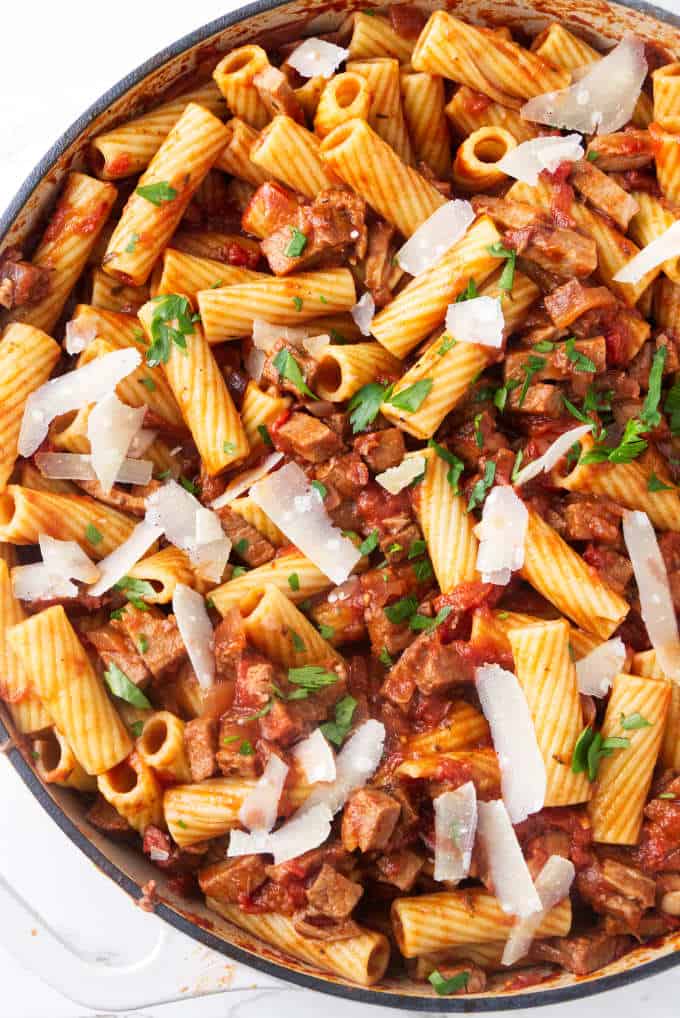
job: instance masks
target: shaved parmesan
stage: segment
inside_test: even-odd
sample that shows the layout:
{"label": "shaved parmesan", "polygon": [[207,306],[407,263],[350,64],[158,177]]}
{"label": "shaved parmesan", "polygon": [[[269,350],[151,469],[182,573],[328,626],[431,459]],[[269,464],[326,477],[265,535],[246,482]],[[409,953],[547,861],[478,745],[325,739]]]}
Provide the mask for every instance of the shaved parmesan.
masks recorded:
{"label": "shaved parmesan", "polygon": [[425,457],[418,455],[405,458],[398,466],[389,468],[375,477],[376,481],[391,494],[397,494],[425,473],[426,465]]}
{"label": "shaved parmesan", "polygon": [[503,586],[509,583],[513,572],[524,565],[526,535],[528,523],[528,509],[510,486],[502,485],[493,488],[485,500],[481,520],[474,531],[480,542],[477,553],[476,568],[480,572],[483,582]]}
{"label": "shaved parmesan", "polygon": [[525,119],[560,128],[564,128],[586,134],[616,132],[630,120],[647,73],[647,64],[642,40],[627,33],[620,43],[607,55],[590,66],[578,80],[569,87],[532,98],[519,111]]}
{"label": "shaved parmesan", "polygon": [[371,327],[376,308],[374,299],[370,292],[366,291],[359,300],[350,310],[351,315],[356,325],[364,336],[371,336]]}
{"label": "shaved parmesan", "polygon": [[302,77],[309,78],[319,76],[330,78],[342,62],[346,61],[349,55],[349,50],[315,37],[304,40],[290,55],[287,59],[287,64],[295,69]]}
{"label": "shaved parmesan", "polygon": [[12,586],[14,595],[18,600],[35,601],[45,599],[77,597],[79,588],[65,577],[56,575],[50,571],[44,563],[36,563],[23,566],[14,567],[11,572]]}
{"label": "shaved parmesan", "polygon": [[412,275],[417,276],[437,263],[449,249],[463,237],[475,218],[475,214],[471,204],[465,200],[456,199],[447,202],[436,210],[429,218],[424,221],[395,255],[400,268]]}
{"label": "shaved parmesan", "polygon": [[375,772],[382,758],[385,736],[385,728],[383,724],[370,718],[359,726],[340,751],[336,758],[336,778],[329,784],[317,785],[299,811],[298,815],[320,804],[327,806],[333,815],[341,809],[352,791],[365,785]]}
{"label": "shaved parmesan", "polygon": [[666,568],[652,524],[645,512],[625,510],[623,516],[623,535],[638,587],[641,605],[641,613],[651,642],[663,671],[668,678],[680,681],[680,644],[677,622]]}
{"label": "shaved parmesan", "polygon": [[215,513],[205,507],[201,507],[196,511],[195,522],[195,540],[197,545],[206,545],[223,539],[225,535],[219,518]]}
{"label": "shaved parmesan", "polygon": [[239,813],[239,819],[249,830],[267,833],[271,831],[277,819],[279,803],[289,769],[287,764],[273,752],[269,758],[262,774],[255,786],[248,794],[244,800]]}
{"label": "shaved parmesan", "polygon": [[241,473],[228,484],[223,494],[217,497],[211,504],[211,508],[216,510],[223,507],[248,490],[254,483],[267,475],[283,458],[283,453],[277,451],[269,454],[258,464]]}
{"label": "shaved parmesan", "polygon": [[244,361],[244,365],[247,372],[250,377],[258,383],[261,379],[266,359],[266,355],[264,351],[253,346],[245,353]]}
{"label": "shaved parmesan", "polygon": [[444,792],[433,800],[435,823],[434,879],[438,881],[450,881],[457,882],[468,876],[477,825],[477,798],[474,784],[469,781],[453,791]]}
{"label": "shaved parmesan", "polygon": [[208,614],[204,597],[196,591],[184,584],[178,583],[173,591],[172,605],[179,630],[195,674],[202,689],[208,689],[213,685],[215,677],[215,662],[213,629]]}
{"label": "shaved parmesan", "polygon": [[39,545],[43,561],[48,570],[55,575],[86,583],[94,583],[100,575],[100,570],[75,541],[62,541],[40,533],[39,538]]}
{"label": "shaved parmesan", "polygon": [[56,417],[73,410],[77,410],[101,399],[110,392],[141,363],[141,355],[137,349],[125,348],[96,359],[81,368],[50,380],[30,394],[25,407],[18,444],[19,455],[29,457],[34,453],[46,437],[50,423]]}
{"label": "shaved parmesan", "polygon": [[483,296],[448,305],[446,316],[446,329],[457,342],[472,343],[497,349],[502,346],[505,323],[500,298]]}
{"label": "shaved parmesan", "polygon": [[[231,542],[223,532],[220,523],[221,538],[205,543],[197,543],[197,516],[201,511],[208,512],[194,496],[175,481],[169,480],[146,500],[147,520],[161,528],[168,541],[186,552],[197,571],[203,578],[216,583],[220,583],[231,549]],[[205,521],[202,525],[202,535],[205,531]]]}
{"label": "shaved parmesan", "polygon": [[302,340],[302,347],[309,356],[316,360],[321,358],[330,344],[330,336],[327,334],[321,334],[314,336],[310,336]]}
{"label": "shaved parmesan", "polygon": [[228,851],[228,857],[267,852],[273,854],[275,865],[296,858],[306,852],[318,847],[326,841],[331,831],[332,814],[328,807],[320,804],[302,814],[298,814],[275,831],[269,834],[262,831],[256,831],[249,834],[241,831],[232,830]]}
{"label": "shaved parmesan", "polygon": [[623,669],[626,656],[626,648],[621,638],[617,637],[600,645],[575,663],[579,689],[582,694],[598,697],[604,697],[608,692],[613,680]]}
{"label": "shaved parmesan", "polygon": [[141,428],[133,438],[127,451],[128,457],[138,459],[147,451],[156,439],[158,434],[157,430]]}
{"label": "shaved parmesan", "polygon": [[514,482],[515,486],[520,486],[543,472],[551,470],[562,457],[566,455],[573,445],[593,429],[591,425],[581,425],[568,431],[561,435],[551,444],[543,455],[532,461],[519,471]]}
{"label": "shaved parmesan", "polygon": [[96,581],[100,574],[100,570],[91,560],[75,541],[62,541],[40,533],[39,544],[43,562],[17,567],[12,570],[12,583],[15,596],[21,600],[39,600],[43,599],[77,597],[79,590],[72,580],[88,583]]}
{"label": "shaved parmesan", "polygon": [[307,781],[311,784],[334,781],[336,777],[336,765],[333,751],[318,727],[310,736],[295,745],[292,750],[293,758],[302,770]]}
{"label": "shaved parmesan", "polygon": [[345,581],[361,557],[361,552],[331,523],[318,492],[313,488],[304,472],[295,463],[288,463],[278,471],[259,481],[250,488],[250,497],[301,552],[305,555],[334,583],[339,584]]}
{"label": "shaved parmesan", "polygon": [[304,326],[298,327],[276,325],[260,319],[254,319],[253,324],[252,336],[254,345],[257,349],[267,353],[271,352],[277,341],[281,340],[294,346],[301,348],[303,340],[310,336],[310,330]]}
{"label": "shaved parmesan", "polygon": [[537,892],[506,808],[502,799],[489,802],[479,802],[477,835],[484,851],[496,898],[504,912],[525,917],[541,911],[541,900]]}
{"label": "shaved parmesan", "polygon": [[502,955],[502,965],[511,965],[523,958],[528,952],[537,930],[548,913],[568,895],[575,876],[575,868],[570,860],[554,854],[548,859],[535,881],[535,889],[541,901],[540,911],[535,912],[528,916],[517,920],[511,931]]}
{"label": "shaved parmesan", "polygon": [[88,419],[88,436],[91,448],[91,462],[104,493],[108,494],[112,488],[131,442],[141,428],[146,412],[146,407],[132,408],[122,403],[113,391],[96,404],[90,412]]}
{"label": "shaved parmesan", "polygon": [[518,823],[543,808],[546,789],[545,765],[538,746],[534,726],[525,696],[515,675],[496,664],[485,664],[475,670],[476,686],[483,712],[490,726],[494,747],[499,759],[503,800],[513,823]]}
{"label": "shaved parmesan", "polygon": [[[96,481],[97,477],[92,464],[90,455],[70,453],[50,453],[36,453],[34,459],[36,465],[45,478],[82,481]],[[153,470],[153,463],[147,460],[131,459],[126,459],[122,462],[114,483],[142,485],[148,484],[151,479]]]}
{"label": "shaved parmesan", "polygon": [[65,329],[65,348],[68,354],[73,355],[79,354],[89,347],[96,338],[97,334],[97,329],[96,324],[92,321],[88,321],[86,316],[78,319],[67,322]]}
{"label": "shaved parmesan", "polygon": [[106,557],[99,562],[100,577],[88,590],[88,594],[95,596],[101,596],[123,577],[127,575],[132,568],[146,553],[149,549],[163,534],[163,529],[145,519],[135,527],[128,539]]}
{"label": "shaved parmesan", "polygon": [[669,259],[680,257],[680,220],[675,222],[660,235],[648,244],[635,256],[620,269],[613,278],[614,282],[636,284],[649,272]]}
{"label": "shaved parmesan", "polygon": [[554,173],[562,162],[575,162],[585,156],[581,135],[572,134],[565,137],[541,137],[524,142],[508,152],[495,165],[506,174],[533,186],[537,185],[539,175],[543,170]]}

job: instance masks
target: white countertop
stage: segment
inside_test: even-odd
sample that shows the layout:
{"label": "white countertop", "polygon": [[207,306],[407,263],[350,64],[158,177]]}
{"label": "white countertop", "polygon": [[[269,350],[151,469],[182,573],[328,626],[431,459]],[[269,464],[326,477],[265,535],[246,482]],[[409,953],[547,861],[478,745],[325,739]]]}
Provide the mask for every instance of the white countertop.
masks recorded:
{"label": "white countertop", "polygon": [[[74,0],[59,4],[32,0],[3,5],[0,71],[0,210],[4,208],[36,162],[78,114],[125,73],[186,32],[238,6],[230,0],[194,0],[190,3],[143,4],[137,0],[119,0],[112,6]],[[125,894],[97,871],[49,819],[0,754],[0,871],[41,913],[61,938],[81,952],[117,965],[135,961],[153,941],[160,920],[135,908]],[[286,986],[241,966],[226,965],[226,959],[173,931],[195,976],[188,984],[220,980],[242,987],[217,996],[159,1006],[148,1006],[134,1014],[154,1018],[259,1018],[276,1008],[277,1018],[317,1018],[321,1010],[327,1018],[357,1018],[357,1005]],[[586,1000],[543,1009],[540,1014],[546,1018],[670,1018],[680,1012],[680,968],[631,986]],[[0,1017],[5,1018],[82,1018],[107,1015],[105,998],[96,1010],[75,1005],[23,967],[0,947]],[[680,12],[680,0],[657,0],[663,7]],[[407,1014],[396,1010],[375,1009],[376,1018]]]}

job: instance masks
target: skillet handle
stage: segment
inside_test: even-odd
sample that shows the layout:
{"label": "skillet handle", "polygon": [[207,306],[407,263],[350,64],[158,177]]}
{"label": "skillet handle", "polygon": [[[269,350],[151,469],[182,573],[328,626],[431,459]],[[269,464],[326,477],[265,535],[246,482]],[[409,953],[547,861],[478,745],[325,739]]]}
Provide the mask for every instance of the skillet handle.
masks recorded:
{"label": "skillet handle", "polygon": [[258,986],[253,985],[254,973],[242,966],[229,964],[219,953],[200,949],[201,957],[198,961],[196,946],[189,939],[149,915],[150,948],[140,960],[128,965],[113,965],[87,959],[72,949],[10,885],[0,872],[0,944],[24,966],[73,1002],[97,1011],[117,1012],[220,993],[277,986],[276,981],[258,975]]}

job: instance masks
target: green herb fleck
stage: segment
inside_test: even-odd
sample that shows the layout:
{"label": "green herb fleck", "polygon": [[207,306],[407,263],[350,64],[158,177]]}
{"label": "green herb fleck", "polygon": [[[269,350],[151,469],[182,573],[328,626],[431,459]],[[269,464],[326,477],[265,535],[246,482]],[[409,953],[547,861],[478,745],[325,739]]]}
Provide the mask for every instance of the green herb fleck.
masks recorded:
{"label": "green herb fleck", "polygon": [[638,711],[628,716],[621,713],[620,718],[620,725],[623,730],[635,730],[648,727],[652,727],[653,723],[644,718]]}
{"label": "green herb fleck", "polygon": [[503,268],[498,284],[498,289],[508,292],[513,290],[515,272],[517,255],[516,251],[505,247],[501,242],[497,242],[487,248],[488,252],[495,257],[505,258],[506,262]]}
{"label": "green herb fleck", "polygon": [[280,377],[288,379],[298,391],[316,400],[318,398],[307,385],[305,381],[300,367],[297,361],[286,348],[282,348],[275,356],[272,363],[279,373]]}
{"label": "green herb fleck", "polygon": [[140,383],[150,392],[156,391],[156,383],[152,377],[148,376],[143,377],[145,378],[140,379]]}
{"label": "green herb fleck", "polygon": [[133,232],[128,243],[124,249],[125,253],[134,253],[138,242],[140,238],[136,232]]}
{"label": "green herb fleck", "polygon": [[447,463],[450,468],[447,474],[447,481],[453,490],[454,494],[459,494],[459,480],[464,470],[464,462],[454,454],[431,438],[428,441],[428,446],[434,449],[437,455]]}
{"label": "green herb fleck", "polygon": [[428,978],[436,993],[441,996],[450,995],[458,992],[466,987],[469,980],[470,974],[468,971],[461,972],[449,979],[445,979],[437,969],[434,969]]}
{"label": "green herb fleck", "polygon": [[339,748],[341,746],[351,726],[352,720],[357,704],[357,700],[349,695],[345,695],[335,706],[335,720],[332,722],[326,722],[320,726],[323,736]]}
{"label": "green herb fleck", "polygon": [[120,590],[131,604],[137,609],[143,611],[150,611],[150,606],[141,598],[155,595],[155,591],[152,585],[147,581],[136,579],[129,576],[124,576],[118,582],[114,584],[114,589]]}
{"label": "green herb fleck", "polygon": [[148,185],[140,186],[136,188],[136,194],[157,206],[175,200],[178,193],[166,180]]}
{"label": "green herb fleck", "polygon": [[252,745],[248,740],[244,740],[239,747],[238,753],[242,756],[253,756],[255,751]]}
{"label": "green herb fleck", "polygon": [[300,256],[306,248],[308,241],[307,236],[296,227],[294,225],[291,229],[291,239],[285,253],[288,258],[296,258]]}
{"label": "green herb fleck", "polygon": [[575,348],[576,339],[573,336],[565,341],[565,351],[567,358],[574,366],[576,372],[595,372],[597,367],[594,361]]}
{"label": "green herb fleck", "polygon": [[144,726],[144,722],[140,720],[136,720],[130,724],[130,730],[135,738],[139,738],[143,731]]}
{"label": "green herb fleck", "polygon": [[433,379],[421,379],[412,385],[391,396],[386,401],[391,405],[406,412],[411,413],[415,412],[419,409],[431,390],[433,385]]}
{"label": "green herb fleck", "polygon": [[674,489],[672,485],[666,484],[658,478],[653,471],[648,480],[647,487],[647,491],[652,492],[673,491]]}
{"label": "green herb fleck", "polygon": [[311,483],[311,487],[316,490],[319,495],[321,499],[325,499],[328,492],[326,486],[321,482],[317,480],[313,480]]}
{"label": "green herb fleck", "polygon": [[358,550],[363,555],[369,555],[378,545],[379,541],[379,537],[377,529],[371,532],[360,544]]}
{"label": "green herb fleck", "polygon": [[300,296],[295,296],[292,300],[293,305],[296,311],[301,312],[303,305],[303,300]]}
{"label": "green herb fleck", "polygon": [[314,692],[338,682],[338,677],[337,673],[328,670],[319,665],[308,665],[301,667],[288,669],[288,681],[308,692]]}
{"label": "green herb fleck", "polygon": [[355,434],[366,429],[377,417],[381,404],[391,396],[393,386],[383,386],[376,382],[371,382],[359,389],[350,400],[348,407],[353,433]]}
{"label": "green herb fleck", "polygon": [[287,579],[288,584],[291,590],[296,592],[299,591],[300,587],[299,575],[296,573],[291,573]]}
{"label": "green herb fleck", "polygon": [[442,341],[437,351],[437,356],[442,357],[455,346],[457,341],[452,337],[445,333],[442,337]]}
{"label": "green herb fleck", "polygon": [[466,512],[468,512],[482,504],[494,481],[496,469],[496,463],[491,460],[486,462],[483,477],[478,480],[473,487],[468,503]]}
{"label": "green herb fleck", "polygon": [[112,694],[121,699],[141,709],[151,709],[151,704],[145,695],[112,660],[103,676]]}
{"label": "green herb fleck", "polygon": [[411,595],[400,599],[384,608],[384,613],[390,622],[396,625],[407,621],[417,610],[418,603],[415,596]]}
{"label": "green herb fleck", "polygon": [[101,532],[91,523],[89,523],[86,528],[85,533],[86,538],[89,543],[96,546],[102,542],[103,536]]}
{"label": "green herb fleck", "polygon": [[147,653],[149,646],[149,642],[147,636],[142,633],[139,637],[138,642],[139,648],[142,654]]}
{"label": "green herb fleck", "polygon": [[223,452],[228,455],[235,453],[237,451],[237,447],[235,443],[226,440],[223,444]]}
{"label": "green herb fleck", "polygon": [[152,315],[150,329],[152,342],[146,354],[147,364],[152,367],[169,361],[172,343],[186,353],[186,336],[194,333],[190,304],[187,297],[176,294],[166,294],[151,299],[155,305]]}
{"label": "green herb fleck", "polygon": [[431,632],[439,626],[448,616],[452,610],[452,606],[444,606],[438,612],[436,616],[432,617],[416,614],[411,617],[409,622],[409,626],[412,630],[417,631]]}
{"label": "green herb fleck", "polygon": [[333,638],[335,634],[335,630],[334,627],[324,624],[319,624],[319,632],[323,639],[329,640]]}
{"label": "green herb fleck", "polygon": [[591,150],[586,154],[586,159],[591,162],[595,163],[601,154],[593,150]]}
{"label": "green herb fleck", "polygon": [[179,483],[186,491],[195,496],[199,494],[199,488],[197,484],[191,481],[187,478],[183,476],[179,476]]}
{"label": "green herb fleck", "polygon": [[263,442],[267,446],[272,446],[273,444],[267,426],[263,424],[260,424],[257,429]]}
{"label": "green herb fleck", "polygon": [[388,669],[392,667],[393,661],[386,647],[383,647],[380,653],[378,658],[381,663]]}
{"label": "green herb fleck", "polygon": [[546,366],[546,358],[530,355],[527,361],[521,366],[525,376],[518,402],[518,407],[522,406],[526,397],[529,387],[534,376]]}

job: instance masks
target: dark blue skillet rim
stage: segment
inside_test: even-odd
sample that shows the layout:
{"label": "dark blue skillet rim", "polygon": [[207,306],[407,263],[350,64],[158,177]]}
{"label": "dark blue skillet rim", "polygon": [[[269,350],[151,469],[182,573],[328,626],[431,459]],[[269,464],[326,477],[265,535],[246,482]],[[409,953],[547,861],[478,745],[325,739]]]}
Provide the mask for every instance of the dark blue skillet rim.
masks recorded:
{"label": "dark blue skillet rim", "polygon": [[[422,1012],[470,1013],[486,1011],[512,1011],[555,1004],[588,997],[631,984],[680,964],[680,950],[621,972],[569,986],[518,994],[510,997],[464,998],[417,997],[338,984],[292,970],[235,947],[160,902],[155,908],[156,914],[186,935],[232,959],[287,983],[359,1003]],[[285,5],[290,0],[256,0],[235,11],[208,23],[179,39],[130,72],[92,104],[61,136],[49,149],[23,183],[0,218],[0,244],[38,185],[92,121],[152,72],[190,48],[242,21]],[[108,859],[72,822],[48,793],[18,749],[14,748],[5,754],[35,798],[64,833],[98,868],[135,900],[142,896],[142,888]],[[620,4],[680,28],[680,17],[641,0]],[[0,738],[9,738],[10,734],[0,719]]]}

